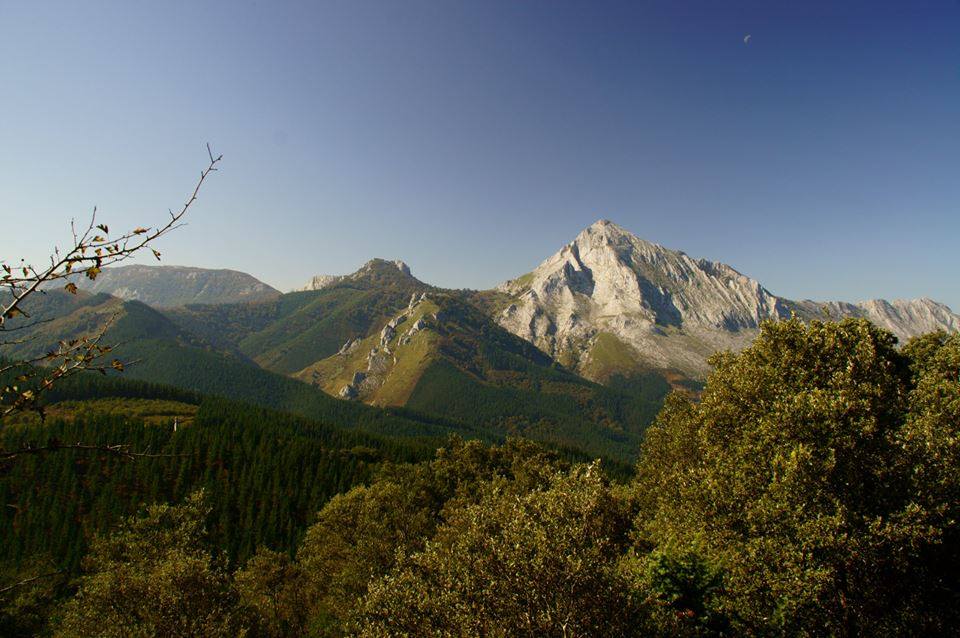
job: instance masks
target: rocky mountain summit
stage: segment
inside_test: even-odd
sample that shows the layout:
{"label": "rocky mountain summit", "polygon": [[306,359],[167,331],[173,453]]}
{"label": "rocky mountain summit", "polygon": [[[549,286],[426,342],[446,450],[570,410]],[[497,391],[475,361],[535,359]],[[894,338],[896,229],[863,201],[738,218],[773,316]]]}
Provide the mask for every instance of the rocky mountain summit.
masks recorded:
{"label": "rocky mountain summit", "polygon": [[94,281],[78,275],[74,281],[78,287],[92,293],[106,293],[126,301],[139,301],[155,307],[171,307],[189,304],[218,304],[265,301],[275,299],[280,296],[280,292],[250,275],[242,272],[224,269],[209,269],[180,266],[125,265],[104,269]]}
{"label": "rocky mountain summit", "polygon": [[707,372],[706,357],[723,348],[737,349],[752,341],[762,320],[788,318],[795,313],[802,318],[831,317],[866,317],[903,339],[935,329],[960,330],[960,317],[941,304],[925,299],[889,302],[878,299],[861,303],[794,301],[778,297],[757,282],[725,264],[692,257],[640,238],[608,220],[600,220],[584,230],[572,241],[530,273],[501,285],[498,290],[510,298],[495,318],[501,326],[530,341],[565,364],[594,379],[604,380],[609,374],[648,369],[671,369],[699,378]]}
{"label": "rocky mountain summit", "polygon": [[295,290],[298,291],[313,291],[325,289],[342,282],[367,277],[373,271],[391,265],[399,272],[403,275],[412,276],[409,266],[401,260],[387,260],[376,258],[369,261],[354,273],[347,275],[316,275],[304,286]]}

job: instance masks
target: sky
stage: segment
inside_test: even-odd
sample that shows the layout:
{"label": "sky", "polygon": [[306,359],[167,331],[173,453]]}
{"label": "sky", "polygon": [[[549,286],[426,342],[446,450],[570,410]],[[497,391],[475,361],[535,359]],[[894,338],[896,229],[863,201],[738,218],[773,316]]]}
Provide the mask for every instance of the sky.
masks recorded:
{"label": "sky", "polygon": [[40,261],[69,239],[69,219],[85,220],[94,206],[113,229],[155,224],[181,205],[207,161],[206,142],[224,156],[221,169],[204,187],[185,227],[158,243],[165,263],[242,270],[286,291],[315,274],[347,274],[372,257],[406,260],[420,280],[446,287],[486,288],[530,270],[598,218],[608,218],[647,240],[734,266],[780,296],[820,300],[931,297],[960,309],[960,0],[872,2],[637,0],[629,3],[536,1],[272,2],[36,2],[0,0],[0,258]]}

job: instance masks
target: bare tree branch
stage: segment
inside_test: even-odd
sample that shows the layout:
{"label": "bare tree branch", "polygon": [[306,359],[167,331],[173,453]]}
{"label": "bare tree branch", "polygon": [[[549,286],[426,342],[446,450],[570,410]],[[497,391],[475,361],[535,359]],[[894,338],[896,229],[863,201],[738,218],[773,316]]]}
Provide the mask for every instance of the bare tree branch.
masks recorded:
{"label": "bare tree branch", "polygon": [[[97,223],[97,208],[93,210],[86,228],[79,229],[72,219],[70,226],[74,244],[64,252],[55,247],[48,268],[38,269],[22,260],[14,267],[0,261],[0,294],[6,289],[6,295],[0,295],[0,335],[16,331],[27,331],[52,320],[47,318],[11,325],[8,321],[18,316],[29,317],[23,303],[35,292],[44,293],[44,286],[59,280],[66,280],[65,291],[76,294],[79,288],[71,279],[84,276],[94,281],[103,268],[125,260],[148,247],[159,261],[161,255],[150,243],[184,224],[182,220],[198,197],[200,190],[208,176],[217,169],[223,155],[214,156],[208,144],[207,148],[209,161],[187,199],[178,212],[169,211],[169,220],[153,228],[140,227],[111,238],[107,224]],[[14,381],[0,388],[0,417],[28,409],[37,409],[39,396],[64,378],[85,371],[106,373],[110,370],[122,371],[128,364],[114,358],[109,364],[98,364],[99,360],[117,346],[103,345],[102,340],[117,318],[116,313],[94,334],[69,340],[61,340],[53,350],[30,359],[0,364],[0,374],[20,372]],[[33,336],[29,335],[18,339],[0,340],[0,346],[18,345],[31,340]]]}
{"label": "bare tree branch", "polygon": [[61,571],[54,571],[52,572],[46,573],[31,577],[9,585],[0,588],[0,596],[15,589],[29,584],[38,580],[55,576],[61,574]]}
{"label": "bare tree branch", "polygon": [[[13,294],[12,299],[0,308],[0,329],[4,329],[5,321],[17,315],[25,314],[21,306],[24,300],[46,283],[81,273],[93,280],[100,274],[102,268],[125,260],[145,248],[156,239],[183,225],[181,221],[197,198],[202,185],[221,160],[223,155],[214,157],[208,146],[209,164],[202,172],[191,194],[178,212],[170,212],[170,219],[163,224],[153,228],[140,227],[110,239],[107,224],[96,224],[96,207],[85,230],[78,234],[75,225],[71,221],[71,231],[74,239],[73,246],[65,254],[55,249],[48,267],[39,271],[31,265],[23,263],[12,267],[5,263],[0,265],[4,272],[0,279],[0,287],[5,287]],[[74,293],[77,286],[68,283],[66,289]],[[155,258],[160,259],[160,252],[151,248]]]}
{"label": "bare tree branch", "polygon": [[34,455],[67,450],[72,450],[88,452],[95,452],[132,459],[151,458],[185,458],[190,454],[167,454],[131,451],[128,444],[101,445],[77,443],[66,444],[55,441],[43,446],[29,446],[10,451],[0,451],[0,460],[6,460],[28,455]]}

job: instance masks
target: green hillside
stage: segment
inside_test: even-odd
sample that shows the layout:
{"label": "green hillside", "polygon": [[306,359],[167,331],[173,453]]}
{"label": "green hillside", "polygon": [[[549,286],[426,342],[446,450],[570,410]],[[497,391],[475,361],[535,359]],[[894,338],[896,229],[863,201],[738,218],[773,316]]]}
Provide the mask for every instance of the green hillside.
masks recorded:
{"label": "green hillside", "polygon": [[[318,420],[125,377],[83,374],[67,379],[45,397],[45,420],[30,412],[6,418],[0,428],[0,451],[40,446],[58,441],[100,445],[127,444],[131,450],[172,456],[132,460],[107,454],[71,451],[18,457],[16,461],[1,463],[0,499],[8,506],[0,510],[0,566],[43,559],[69,572],[76,570],[91,538],[149,503],[178,501],[202,487],[215,507],[209,519],[212,542],[233,565],[245,562],[260,545],[292,552],[317,511],[333,496],[370,480],[384,463],[418,462],[430,458],[449,438],[372,435],[358,430],[379,428],[387,434],[403,434],[404,423],[411,428],[430,425],[411,414],[397,414],[327,398],[330,403],[346,407],[343,414],[328,413]],[[555,447],[569,460],[590,460],[582,452],[565,448],[559,439]],[[614,475],[625,476],[629,468],[614,461],[605,464]],[[359,418],[357,414],[380,415],[381,420]],[[437,434],[452,429],[435,424]],[[409,434],[427,432],[410,428]]]}
{"label": "green hillside", "polygon": [[50,320],[32,329],[33,341],[1,351],[1,356],[16,357],[47,351],[61,338],[93,333],[108,320],[113,320],[104,342],[118,345],[113,355],[129,363],[124,377],[177,387],[202,395],[225,397],[306,417],[331,425],[379,435],[436,438],[454,433],[493,442],[513,433],[590,455],[632,462],[643,434],[670,387],[656,376],[631,379],[607,388],[571,373],[531,344],[499,327],[468,295],[429,288],[391,263],[375,259],[358,271],[321,290],[286,294],[274,301],[247,304],[192,306],[163,313],[139,302],[124,302],[108,296],[52,291],[30,306],[31,317]]}
{"label": "green hillside", "polygon": [[111,355],[133,363],[127,367],[123,377],[167,385],[200,394],[224,397],[305,416],[334,426],[393,436],[420,437],[441,437],[451,433],[492,439],[466,424],[410,413],[405,415],[335,399],[316,388],[286,376],[265,370],[242,358],[220,350],[176,325],[163,314],[139,302],[123,302],[105,295],[71,295],[55,291],[39,298],[42,302],[29,305],[30,319],[50,319],[25,333],[32,339],[25,343],[2,348],[0,355],[11,359],[40,354],[53,348],[60,338],[95,332],[112,318],[114,322],[104,337],[104,343],[118,344]]}
{"label": "green hillside", "polygon": [[297,373],[297,377],[324,388],[327,392],[382,406],[403,405],[418,412],[436,414],[470,424],[479,429],[500,436],[512,434],[625,460],[634,458],[644,428],[651,422],[670,386],[655,379],[624,389],[610,389],[586,380],[561,367],[536,347],[498,327],[482,311],[453,294],[431,293],[401,311],[382,329],[352,344],[342,352],[323,359]]}
{"label": "green hillside", "polygon": [[225,348],[234,348],[265,368],[285,374],[292,374],[321,359],[336,353],[346,341],[367,335],[408,304],[412,295],[432,288],[400,271],[390,261],[372,260],[354,274],[325,289],[290,293],[273,302],[214,306],[190,306],[169,311],[169,316],[180,326]]}
{"label": "green hillside", "polygon": [[176,501],[203,487],[217,505],[211,516],[213,540],[231,562],[246,560],[259,544],[290,552],[313,516],[330,497],[370,478],[377,466],[386,460],[411,461],[430,457],[432,448],[349,432],[298,417],[223,400],[205,399],[198,405],[153,399],[111,398],[53,404],[45,425],[32,418],[5,424],[0,433],[0,448],[9,450],[54,439],[104,445],[122,442],[137,450],[183,456],[130,460],[111,456],[65,451],[52,455],[26,456],[5,468],[5,478],[0,483],[0,497],[7,506],[0,509],[0,562],[18,562],[28,557],[48,556],[57,566],[75,570],[93,533],[111,528],[122,517],[137,512],[144,503]]}

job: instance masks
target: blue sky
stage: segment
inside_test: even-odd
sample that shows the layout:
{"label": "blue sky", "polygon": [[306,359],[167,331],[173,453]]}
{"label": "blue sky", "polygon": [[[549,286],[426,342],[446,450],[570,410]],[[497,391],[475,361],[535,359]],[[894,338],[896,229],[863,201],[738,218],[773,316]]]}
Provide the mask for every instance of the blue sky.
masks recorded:
{"label": "blue sky", "polygon": [[69,217],[84,218],[95,203],[114,228],[150,223],[181,203],[205,162],[207,141],[226,156],[221,170],[204,190],[189,225],[161,243],[165,263],[241,269],[285,290],[316,273],[348,273],[373,256],[405,259],[420,278],[442,286],[484,288],[529,270],[598,218],[609,218],[648,240],[732,265],[782,296],[817,299],[931,296],[960,310],[960,3],[954,0],[901,2],[738,2],[655,0],[629,2],[265,2],[65,3],[0,1],[0,257],[43,259],[54,240],[66,240]]}

